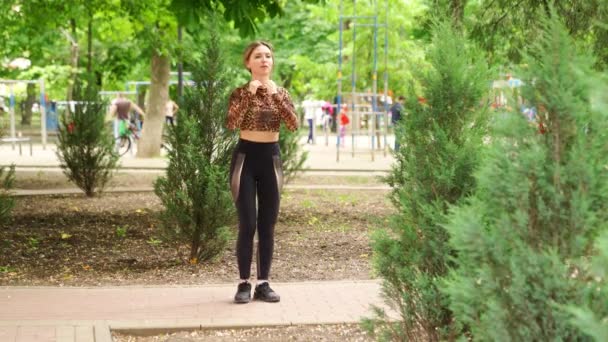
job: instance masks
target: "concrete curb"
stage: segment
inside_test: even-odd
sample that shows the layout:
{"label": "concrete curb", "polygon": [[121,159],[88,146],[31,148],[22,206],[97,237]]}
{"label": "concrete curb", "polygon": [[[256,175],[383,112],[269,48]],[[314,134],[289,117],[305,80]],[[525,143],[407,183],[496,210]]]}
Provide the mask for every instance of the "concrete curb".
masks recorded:
{"label": "concrete curb", "polygon": [[[391,190],[390,186],[359,186],[337,185],[286,185],[284,189],[297,190],[303,189],[306,190],[352,190],[375,191],[386,191]],[[37,196],[60,195],[79,194],[83,194],[82,190],[75,188],[58,188],[56,189],[39,189],[35,190],[19,189],[11,191],[11,195],[16,197]],[[132,188],[109,188],[104,191],[104,193],[120,193],[143,192],[154,192],[154,187],[134,187]]]}
{"label": "concrete curb", "polygon": [[[255,301],[243,306],[234,304],[232,300],[234,284],[209,284],[197,286],[124,286],[102,287],[0,287],[0,305],[8,309],[0,313],[0,341],[78,341],[111,342],[111,331],[140,335],[154,335],[170,332],[191,330],[325,324],[359,323],[362,318],[372,315],[371,306],[378,306],[390,311],[381,297],[381,279],[362,280],[324,281],[273,283],[283,295],[280,303],[267,303]],[[390,317],[397,317],[393,311]]]}
{"label": "concrete curb", "polygon": [[[391,171],[388,169],[363,169],[341,168],[309,168],[307,169],[298,170],[297,173],[323,173],[327,172],[336,173],[352,173],[366,175],[370,173],[381,174],[385,174]],[[46,170],[61,171],[62,169],[56,165],[46,165],[24,164],[15,165],[15,170]],[[152,166],[148,167],[144,166],[126,166],[117,168],[117,172],[128,171],[138,171],[163,172],[167,169],[163,167],[156,167]],[[10,167],[12,164],[0,164],[0,168],[5,167]]]}
{"label": "concrete curb", "polygon": [[207,324],[203,325],[196,323],[199,321],[193,320],[192,322],[184,321],[164,326],[162,322],[148,322],[142,326],[137,323],[123,322],[116,322],[107,328],[110,332],[116,332],[124,334],[140,336],[151,336],[186,331],[209,330],[237,329],[256,328],[265,328],[280,327],[310,325],[324,325],[347,324],[357,324],[359,321],[330,320],[309,322],[289,322],[291,323],[280,322],[274,323],[272,322],[252,325],[247,323],[221,324]]}

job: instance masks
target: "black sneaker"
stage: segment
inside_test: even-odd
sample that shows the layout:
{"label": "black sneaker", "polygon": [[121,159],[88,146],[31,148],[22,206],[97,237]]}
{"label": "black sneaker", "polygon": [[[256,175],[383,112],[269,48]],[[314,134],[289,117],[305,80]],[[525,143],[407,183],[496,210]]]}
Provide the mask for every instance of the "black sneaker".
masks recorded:
{"label": "black sneaker", "polygon": [[254,294],[254,299],[255,299],[267,302],[278,302],[280,301],[280,297],[277,293],[272,290],[267,282],[264,283],[256,286]]}
{"label": "black sneaker", "polygon": [[237,292],[235,295],[234,302],[240,304],[242,304],[250,302],[251,298],[251,284],[247,282],[243,282],[245,283],[240,283],[238,286]]}

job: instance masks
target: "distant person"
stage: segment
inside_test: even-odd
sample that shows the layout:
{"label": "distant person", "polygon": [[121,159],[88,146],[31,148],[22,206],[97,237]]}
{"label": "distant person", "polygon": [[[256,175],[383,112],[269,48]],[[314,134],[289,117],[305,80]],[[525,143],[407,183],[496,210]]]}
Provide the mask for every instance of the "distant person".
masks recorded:
{"label": "distant person", "polygon": [[323,130],[324,132],[328,132],[330,128],[334,115],[334,110],[333,106],[330,102],[326,101],[325,101],[322,107],[322,118]]}
{"label": "distant person", "polygon": [[0,136],[3,132],[4,126],[4,115],[7,111],[5,109],[3,104],[1,102],[0,105]]}
{"label": "distant person", "polygon": [[403,107],[405,100],[404,96],[399,96],[397,101],[392,105],[390,109],[391,117],[391,121],[393,125],[395,134],[395,140],[394,151],[398,153],[400,145],[397,133],[397,126],[401,121],[403,115],[404,107]]}
{"label": "distant person", "polygon": [[131,101],[125,97],[123,93],[118,93],[116,98],[112,102],[110,108],[110,116],[115,118],[114,133],[115,138],[117,138],[124,134],[128,130],[136,131],[137,127],[131,123],[130,116],[130,112],[133,111],[137,112],[141,117],[145,117],[144,111],[136,104]]}
{"label": "distant person", "polygon": [[389,90],[389,92],[386,96],[382,93],[378,98],[378,106],[384,110],[389,110],[392,105],[393,105],[393,100]]}
{"label": "distant person", "polygon": [[371,111],[375,111],[375,108],[372,108],[373,104],[374,96],[372,92],[371,88],[366,88],[364,97],[363,98],[364,102],[366,103],[369,108],[368,110]]}
{"label": "distant person", "polygon": [[274,229],[278,216],[283,173],[279,147],[279,129],[282,121],[291,132],[298,128],[299,119],[287,90],[276,85],[271,79],[274,62],[274,54],[272,46],[268,42],[256,41],[247,46],[244,52],[244,63],[251,76],[251,80],[233,91],[230,97],[226,125],[229,130],[239,129],[240,138],[234,150],[230,168],[230,186],[238,216],[238,234],[236,246],[237,261],[240,279],[234,299],[234,303],[248,303],[251,299],[251,286],[250,282],[252,258],[254,251],[254,235],[258,232],[257,271],[257,283],[254,293],[254,299],[269,302],[280,302],[280,296],[269,286],[269,279],[274,247]]}
{"label": "distant person", "polygon": [[348,116],[348,108],[346,104],[343,104],[339,116],[340,126],[340,130],[339,134],[340,138],[340,146],[345,146],[345,140],[344,142],[345,137],[346,127],[350,122],[350,120]]}
{"label": "distant person", "polygon": [[165,107],[165,123],[174,126],[174,119],[179,109],[179,107],[173,100],[169,99],[166,104]]}
{"label": "distant person", "polygon": [[314,129],[315,113],[316,101],[312,100],[305,100],[302,104],[304,111],[304,119],[306,120],[309,127],[309,131],[307,141],[308,144],[312,144],[314,141]]}
{"label": "distant person", "polygon": [[342,103],[342,96],[338,95],[334,96],[334,101],[333,105],[335,109],[336,110],[331,113],[331,132],[337,132],[337,120],[340,110],[340,103]]}

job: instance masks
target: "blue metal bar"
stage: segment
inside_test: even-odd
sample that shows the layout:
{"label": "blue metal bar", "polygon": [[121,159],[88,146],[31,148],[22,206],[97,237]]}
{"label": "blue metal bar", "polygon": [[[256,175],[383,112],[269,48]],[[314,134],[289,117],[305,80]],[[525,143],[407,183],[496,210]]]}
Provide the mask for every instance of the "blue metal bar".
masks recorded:
{"label": "blue metal bar", "polygon": [[[388,109],[389,111],[388,104],[388,17],[389,19],[388,12],[388,0],[385,0],[385,25],[384,23],[385,31],[384,58],[384,83],[385,105],[385,123],[384,146],[384,157],[388,149],[387,145],[388,125]],[[391,100],[396,101],[394,98]]]}
{"label": "blue metal bar", "polygon": [[48,112],[46,106],[46,101],[44,81],[40,79],[39,83],[40,91],[40,105],[41,127],[41,138],[43,149],[46,150],[47,136],[47,118]]}
{"label": "blue metal bar", "polygon": [[[131,82],[127,82],[127,91],[129,91],[131,85],[139,86],[144,85],[149,85],[152,83],[149,81],[129,81]],[[184,81],[184,84],[189,85],[195,85],[195,82],[193,81]],[[178,84],[178,81],[176,80],[171,80],[170,79],[169,84],[172,85]]]}
{"label": "blue metal bar", "polygon": [[[354,111],[354,94],[356,91],[356,30],[357,32],[356,27],[355,25],[353,28],[353,40],[352,45],[353,43],[352,52],[352,62],[351,83],[351,91],[353,94],[353,98],[351,98],[351,106]],[[354,12],[356,15],[356,0],[353,0]]]}
{"label": "blue metal bar", "polygon": [[[355,98],[354,94],[356,91],[356,47],[357,43],[356,38],[356,32],[357,30],[356,25],[354,20],[353,23],[353,38],[352,45],[353,43],[352,52],[352,62],[351,85],[351,93],[352,91],[351,100],[351,112],[354,112],[355,108]],[[355,18],[357,17],[356,6],[356,0],[353,0],[353,13]],[[351,144],[351,149],[353,149],[353,158],[354,156],[354,136],[353,134]],[[345,145],[345,141],[342,141],[342,144]],[[347,138],[345,134],[344,140]],[[353,121],[354,124],[354,120]]]}
{"label": "blue metal bar", "polygon": [[14,88],[10,87],[9,103],[9,107],[12,108],[16,107],[15,106],[15,98],[14,94],[13,89]]}
{"label": "blue metal bar", "polygon": [[40,94],[40,105],[41,107],[45,107],[46,109],[46,100],[45,95],[42,91]]}
{"label": "blue metal bar", "polygon": [[354,15],[356,16],[340,16],[340,18],[353,19],[372,19],[376,17],[374,16],[358,16]]}
{"label": "blue metal bar", "polygon": [[373,27],[384,27],[387,25],[381,24],[355,24],[352,26],[356,27],[354,26]]}
{"label": "blue metal bar", "polygon": [[116,95],[120,93],[127,95],[137,94],[136,93],[135,91],[99,91],[99,93],[98,94],[103,96],[104,95]]}
{"label": "blue metal bar", "polygon": [[[374,122],[373,132],[376,133],[373,137],[377,136],[376,127],[379,127],[377,111],[377,51],[377,34],[378,30],[377,25],[377,15],[374,19],[374,24],[376,25],[374,28],[374,43],[373,66],[373,93],[374,93],[372,105],[374,114],[373,120]],[[372,144],[372,161],[374,161],[374,151],[376,145]],[[375,13],[377,13],[377,1],[374,1],[375,7]],[[375,144],[379,144],[378,140]],[[372,138],[372,141],[374,141],[374,138]]]}
{"label": "blue metal bar", "polygon": [[32,84],[38,84],[39,82],[39,80],[10,80],[0,79],[0,84],[15,84],[19,83]]}
{"label": "blue metal bar", "polygon": [[[337,119],[339,118],[339,114],[341,107],[342,80],[342,57],[343,35],[343,20],[342,16],[343,6],[343,2],[344,1],[340,0],[339,9],[340,13],[339,24],[339,45],[338,68],[338,88],[335,113],[336,128],[338,128],[337,123]],[[339,132],[336,132],[336,140],[337,138],[336,147],[336,161],[339,162]]]}
{"label": "blue metal bar", "polygon": [[[10,116],[10,130],[11,138],[16,138],[15,108],[15,98],[13,86],[11,83],[9,86],[9,102],[10,110],[9,108]],[[15,147],[14,141],[12,145],[14,151]]]}

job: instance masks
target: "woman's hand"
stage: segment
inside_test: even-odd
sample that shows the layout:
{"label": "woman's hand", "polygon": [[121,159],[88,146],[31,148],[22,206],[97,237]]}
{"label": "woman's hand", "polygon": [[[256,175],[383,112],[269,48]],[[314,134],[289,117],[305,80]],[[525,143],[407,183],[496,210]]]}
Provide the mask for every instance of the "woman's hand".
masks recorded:
{"label": "woman's hand", "polygon": [[276,94],[277,92],[277,87],[275,83],[273,81],[269,80],[265,82],[262,82],[258,80],[253,80],[249,82],[248,89],[252,94],[256,94],[258,88],[262,87],[263,88],[267,89],[269,94]]}
{"label": "woman's hand", "polygon": [[276,94],[277,92],[277,87],[275,83],[271,80],[269,80],[262,85],[267,88],[269,93],[272,94]]}
{"label": "woman's hand", "polygon": [[248,89],[252,94],[256,94],[258,88],[264,85],[258,80],[253,80],[249,82]]}

